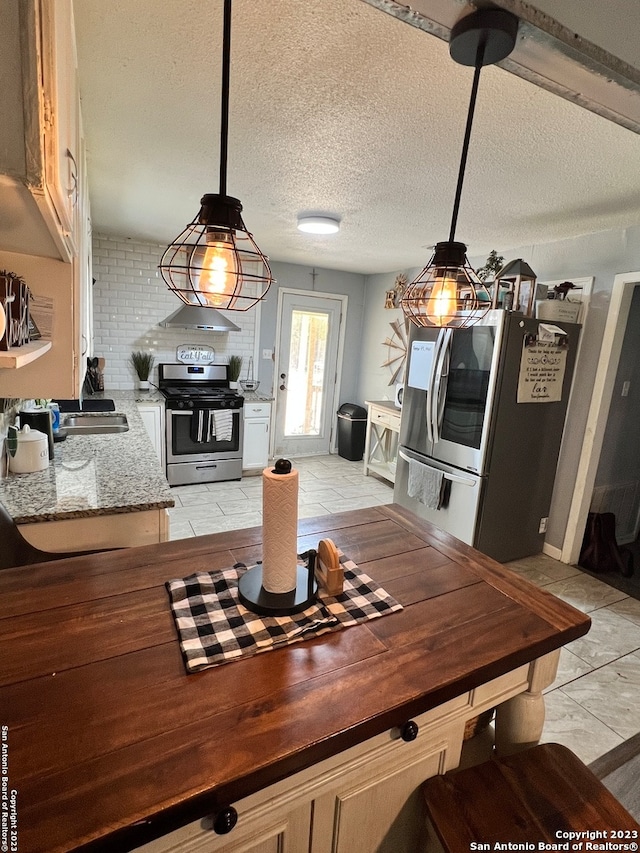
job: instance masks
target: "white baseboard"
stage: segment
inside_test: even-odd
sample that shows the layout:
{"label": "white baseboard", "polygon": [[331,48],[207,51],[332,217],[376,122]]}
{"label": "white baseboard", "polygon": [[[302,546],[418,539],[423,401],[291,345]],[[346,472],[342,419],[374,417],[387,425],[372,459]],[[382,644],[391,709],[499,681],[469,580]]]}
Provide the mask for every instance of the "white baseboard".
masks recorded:
{"label": "white baseboard", "polygon": [[543,545],[543,553],[558,561],[562,561],[562,550],[545,542]]}

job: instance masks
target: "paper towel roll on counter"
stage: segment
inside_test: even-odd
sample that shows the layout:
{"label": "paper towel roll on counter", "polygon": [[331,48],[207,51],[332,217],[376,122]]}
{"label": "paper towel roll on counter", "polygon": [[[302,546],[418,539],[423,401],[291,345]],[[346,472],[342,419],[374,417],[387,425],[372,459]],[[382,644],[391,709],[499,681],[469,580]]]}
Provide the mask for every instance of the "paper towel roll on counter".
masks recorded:
{"label": "paper towel roll on counter", "polygon": [[[295,589],[297,582],[298,486],[298,472],[285,460],[278,460],[275,469],[266,467],[263,471],[263,543],[262,586],[268,593],[286,593]],[[287,468],[291,469],[285,473],[279,473],[279,469]]]}

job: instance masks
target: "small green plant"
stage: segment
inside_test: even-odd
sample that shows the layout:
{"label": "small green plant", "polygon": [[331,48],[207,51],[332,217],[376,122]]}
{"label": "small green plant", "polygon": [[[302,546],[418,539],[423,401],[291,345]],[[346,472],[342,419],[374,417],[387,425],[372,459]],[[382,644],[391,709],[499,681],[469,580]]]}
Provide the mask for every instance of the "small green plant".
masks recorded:
{"label": "small green plant", "polygon": [[233,382],[237,382],[239,378],[243,361],[242,356],[234,355],[230,355],[228,362],[228,379]]}
{"label": "small green plant", "polygon": [[496,250],[491,250],[491,251],[484,266],[476,270],[477,275],[481,281],[494,280],[496,275],[502,268],[504,261],[504,257],[497,254]]}
{"label": "small green plant", "polygon": [[130,358],[130,362],[134,369],[140,381],[148,381],[152,369],[155,361],[153,353],[146,351],[132,351]]}

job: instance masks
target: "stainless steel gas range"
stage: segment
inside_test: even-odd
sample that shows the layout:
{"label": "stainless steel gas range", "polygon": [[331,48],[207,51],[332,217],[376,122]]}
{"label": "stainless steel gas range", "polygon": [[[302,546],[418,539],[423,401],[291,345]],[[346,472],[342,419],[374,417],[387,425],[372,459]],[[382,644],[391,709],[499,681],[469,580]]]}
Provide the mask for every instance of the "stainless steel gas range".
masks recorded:
{"label": "stainless steel gas range", "polygon": [[170,485],[180,485],[242,479],[243,417],[244,398],[229,387],[226,364],[192,365],[188,364],[159,364],[159,388],[165,398],[166,418],[166,456],[167,478]]}

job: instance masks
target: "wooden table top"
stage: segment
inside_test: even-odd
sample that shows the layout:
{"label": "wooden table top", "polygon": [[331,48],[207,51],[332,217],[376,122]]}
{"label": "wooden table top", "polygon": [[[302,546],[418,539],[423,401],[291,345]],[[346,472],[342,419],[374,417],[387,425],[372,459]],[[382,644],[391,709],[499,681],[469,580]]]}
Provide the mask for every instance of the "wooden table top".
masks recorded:
{"label": "wooden table top", "polygon": [[238,530],[0,572],[0,723],[7,727],[9,787],[18,791],[20,853],[123,849],[203,816],[390,728],[586,634],[590,618],[395,504],[300,521],[299,550],[316,547],[320,538],[328,537],[404,606],[403,611],[275,651],[188,675],[184,666],[164,582],[193,573],[226,568],[239,561],[252,565],[261,558],[261,527]]}

